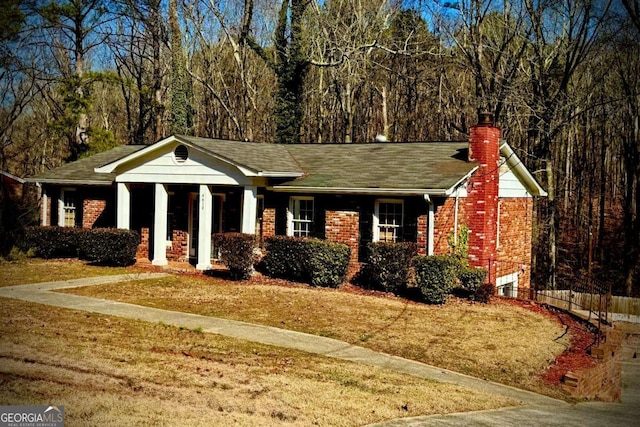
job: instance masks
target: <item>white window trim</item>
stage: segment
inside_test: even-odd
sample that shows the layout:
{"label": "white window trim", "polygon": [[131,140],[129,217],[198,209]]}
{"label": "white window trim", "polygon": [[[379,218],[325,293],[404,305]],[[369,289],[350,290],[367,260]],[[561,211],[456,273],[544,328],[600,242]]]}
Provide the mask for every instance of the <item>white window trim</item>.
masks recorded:
{"label": "white window trim", "polygon": [[[76,188],[64,187],[66,188],[61,188],[59,195],[58,204],[58,226],[65,227],[65,203],[64,201],[65,193],[75,193]],[[77,199],[73,201],[75,204],[74,208],[75,212],[74,217],[74,223],[73,227],[75,227],[75,223],[77,220],[78,208],[77,203]]]}
{"label": "white window trim", "polygon": [[289,198],[289,206],[287,210],[287,236],[294,236],[294,207],[296,201],[304,200],[308,200],[312,201],[312,205],[313,215],[311,220],[312,228],[315,221],[315,204],[314,197],[310,196],[294,196]]}
{"label": "white window trim", "polygon": [[380,240],[380,236],[379,229],[380,222],[379,218],[380,212],[380,203],[401,204],[401,223],[398,228],[402,229],[404,226],[404,199],[376,199],[373,219],[373,241],[376,242]]}

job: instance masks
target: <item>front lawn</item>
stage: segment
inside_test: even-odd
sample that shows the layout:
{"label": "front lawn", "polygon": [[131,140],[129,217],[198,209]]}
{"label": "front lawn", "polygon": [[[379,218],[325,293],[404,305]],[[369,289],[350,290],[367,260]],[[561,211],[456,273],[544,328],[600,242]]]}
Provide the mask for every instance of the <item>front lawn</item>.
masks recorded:
{"label": "front lawn", "polygon": [[56,259],[48,260],[36,258],[17,262],[0,261],[0,287],[5,286],[11,286],[30,283],[57,281],[86,277],[90,277],[122,274],[128,272],[135,271],[136,267],[121,268],[94,266],[82,261],[74,259]]}
{"label": "front lawn", "polygon": [[429,306],[394,297],[375,295],[363,295],[348,291],[312,287],[258,277],[246,282],[231,282],[216,278],[192,276],[175,276],[170,278],[139,282],[124,283],[66,290],[72,293],[167,309],[257,323],[335,338],[386,353],[424,362],[474,376],[555,396],[561,395],[559,389],[546,384],[540,377],[547,367],[567,348],[569,336],[564,335],[565,329],[553,316],[547,316],[504,302],[496,302],[486,305],[453,299],[443,306]]}

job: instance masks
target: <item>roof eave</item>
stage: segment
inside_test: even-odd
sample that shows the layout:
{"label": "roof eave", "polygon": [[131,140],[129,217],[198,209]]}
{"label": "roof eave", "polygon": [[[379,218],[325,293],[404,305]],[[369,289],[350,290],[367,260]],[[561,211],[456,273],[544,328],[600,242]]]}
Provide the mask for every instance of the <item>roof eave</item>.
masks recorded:
{"label": "roof eave", "polygon": [[304,172],[288,172],[268,171],[262,171],[258,173],[258,176],[273,178],[298,178],[304,176]]}
{"label": "roof eave", "polygon": [[0,171],[0,174],[6,176],[6,177],[16,181],[21,184],[23,184],[27,181],[25,179],[18,177],[6,171]]}
{"label": "roof eave", "polygon": [[468,180],[471,176],[479,167],[480,166],[476,166],[467,173],[459,180],[452,186],[446,190],[445,195],[448,196],[452,195],[458,188]]}
{"label": "roof eave", "polygon": [[118,166],[122,164],[143,156],[150,152],[155,150],[176,140],[180,141],[182,143],[187,143],[175,136],[170,136],[149,146],[128,155],[127,155],[120,159],[113,161],[101,166],[94,168],[94,172],[99,173],[114,173]]}
{"label": "roof eave", "polygon": [[101,180],[84,180],[62,179],[58,179],[46,178],[42,179],[32,178],[26,178],[25,181],[30,183],[41,184],[69,185],[80,185],[103,186],[111,186],[114,182],[113,180],[109,181]]}
{"label": "roof eave", "polygon": [[415,189],[393,188],[366,188],[338,187],[322,187],[300,186],[273,186],[268,188],[274,192],[297,193],[335,194],[370,195],[379,195],[412,196],[416,195],[421,196],[426,194],[434,196],[443,196],[447,195],[447,189]]}

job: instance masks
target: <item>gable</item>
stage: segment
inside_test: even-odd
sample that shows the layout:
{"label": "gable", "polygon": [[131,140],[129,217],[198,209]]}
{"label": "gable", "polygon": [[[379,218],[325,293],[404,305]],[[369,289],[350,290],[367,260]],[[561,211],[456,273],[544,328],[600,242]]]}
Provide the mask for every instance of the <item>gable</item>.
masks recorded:
{"label": "gable", "polygon": [[[192,183],[218,185],[250,185],[251,181],[238,167],[214,157],[208,155],[195,147],[183,145],[178,140],[164,145],[158,149],[153,150],[120,165],[116,169],[116,182],[127,182],[181,184]],[[176,157],[176,149],[180,145],[186,153],[185,159],[180,158],[181,152]]]}
{"label": "gable", "polygon": [[504,158],[501,161],[499,184],[498,194],[500,198],[508,198],[531,197],[533,196],[527,191],[527,189],[508,166]]}
{"label": "gable", "polygon": [[[509,145],[505,141],[500,147],[500,153],[505,161],[501,162],[500,183],[499,192],[503,193],[502,197],[516,197],[547,196],[546,192],[541,186]],[[505,181],[503,186],[502,180]]]}

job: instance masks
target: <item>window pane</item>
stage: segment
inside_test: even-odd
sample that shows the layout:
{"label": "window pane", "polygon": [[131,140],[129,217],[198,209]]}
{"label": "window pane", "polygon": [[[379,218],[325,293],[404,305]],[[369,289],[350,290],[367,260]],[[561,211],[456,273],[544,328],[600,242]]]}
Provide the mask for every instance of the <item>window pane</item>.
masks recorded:
{"label": "window pane", "polygon": [[75,200],[74,196],[72,192],[65,192],[63,196],[63,200],[64,206],[63,210],[64,218],[63,223],[65,227],[75,227],[75,217],[76,211]]}
{"label": "window pane", "polygon": [[292,215],[292,235],[300,237],[305,237],[310,235],[312,229],[313,219],[313,199],[293,199],[292,206],[293,210]]}
{"label": "window pane", "polygon": [[396,242],[400,234],[403,223],[403,206],[402,202],[395,203],[393,202],[380,202],[378,205],[378,240],[385,242]]}

